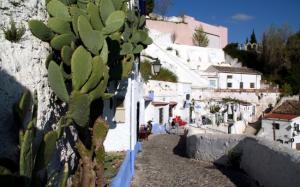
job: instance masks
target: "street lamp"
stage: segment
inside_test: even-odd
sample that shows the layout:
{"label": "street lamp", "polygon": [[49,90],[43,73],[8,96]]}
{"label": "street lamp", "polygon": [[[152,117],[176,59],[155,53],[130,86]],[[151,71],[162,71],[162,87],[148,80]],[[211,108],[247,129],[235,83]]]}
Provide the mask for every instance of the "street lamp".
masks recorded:
{"label": "street lamp", "polygon": [[162,65],[157,57],[154,62],[152,64],[152,73],[156,75],[160,72],[161,66]]}

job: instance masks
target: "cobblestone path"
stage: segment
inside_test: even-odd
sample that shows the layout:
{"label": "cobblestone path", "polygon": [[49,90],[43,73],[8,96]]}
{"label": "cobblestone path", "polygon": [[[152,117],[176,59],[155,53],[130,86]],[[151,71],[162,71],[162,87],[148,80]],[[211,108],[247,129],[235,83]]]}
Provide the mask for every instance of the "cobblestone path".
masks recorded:
{"label": "cobblestone path", "polygon": [[138,153],[136,164],[136,172],[132,182],[132,187],[207,187],[232,187],[236,186],[241,187],[256,187],[255,183],[242,172],[234,171],[227,168],[218,168],[211,163],[198,161],[184,157],[185,149],[185,144],[184,139],[179,136],[166,134],[167,135],[160,135],[150,136],[148,141],[144,141],[142,148],[142,152]]}

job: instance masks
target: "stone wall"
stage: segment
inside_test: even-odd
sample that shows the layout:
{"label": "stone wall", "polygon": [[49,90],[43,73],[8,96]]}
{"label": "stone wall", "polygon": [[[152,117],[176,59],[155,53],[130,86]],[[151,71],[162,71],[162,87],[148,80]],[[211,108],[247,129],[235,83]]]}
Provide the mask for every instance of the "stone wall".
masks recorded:
{"label": "stone wall", "polygon": [[26,31],[20,41],[16,43],[11,42],[5,39],[4,33],[2,29],[0,31],[0,110],[0,140],[1,146],[0,153],[0,157],[4,156],[12,158],[16,156],[16,148],[12,148],[12,144],[16,143],[12,138],[16,132],[11,132],[14,121],[13,122],[12,109],[13,105],[18,99],[24,90],[28,89],[32,92],[37,91],[38,99],[38,120],[37,125],[39,129],[51,127],[56,121],[61,109],[53,107],[55,100],[51,90],[48,84],[47,75],[47,70],[45,66],[45,59],[47,58],[50,49],[48,43],[42,42],[32,35],[28,27],[28,21],[32,19],[46,20],[48,15],[45,9],[45,1],[37,0],[0,0],[0,28],[6,27],[10,27],[10,17],[17,23],[17,28],[21,25],[25,26]]}
{"label": "stone wall", "polygon": [[259,185],[264,186],[280,187],[284,186],[295,187],[300,185],[300,153],[294,150],[286,148],[280,144],[260,138],[250,136],[217,134],[201,134],[193,132],[193,130],[189,130],[187,137],[186,146],[187,155],[191,158],[207,161],[215,162],[216,164],[227,165],[229,164],[229,156],[232,150],[239,155],[240,159],[239,167],[244,170],[247,174],[259,183]]}

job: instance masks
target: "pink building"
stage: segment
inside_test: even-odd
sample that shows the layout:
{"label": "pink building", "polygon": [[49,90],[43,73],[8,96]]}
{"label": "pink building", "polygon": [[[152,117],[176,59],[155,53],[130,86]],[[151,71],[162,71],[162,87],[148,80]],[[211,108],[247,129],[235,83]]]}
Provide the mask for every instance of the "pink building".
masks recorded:
{"label": "pink building", "polygon": [[194,32],[197,27],[202,26],[202,27],[204,31],[207,35],[209,42],[208,47],[213,48],[223,48],[227,45],[228,41],[228,30],[226,27],[220,26],[215,26],[202,22],[196,20],[192,17],[188,16],[184,16],[184,22],[178,23],[179,22],[165,21],[161,21],[157,20],[147,19],[146,26],[150,29],[165,33],[169,33],[173,34],[174,38],[174,43],[178,44],[187,45],[194,45],[193,41],[193,37],[192,37]]}

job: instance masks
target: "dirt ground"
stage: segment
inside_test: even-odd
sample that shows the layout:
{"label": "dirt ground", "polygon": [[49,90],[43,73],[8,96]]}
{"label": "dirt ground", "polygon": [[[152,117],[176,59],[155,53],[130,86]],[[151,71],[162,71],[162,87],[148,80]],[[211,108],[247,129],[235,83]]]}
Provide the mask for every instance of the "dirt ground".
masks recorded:
{"label": "dirt ground", "polygon": [[151,135],[148,141],[144,141],[142,147],[142,151],[137,155],[135,175],[130,186],[137,187],[205,187],[231,187],[235,186],[242,187],[248,187],[256,186],[254,182],[242,172],[223,167],[217,167],[212,163],[193,160],[185,157],[185,140],[177,135],[171,135],[167,134],[163,135]]}

